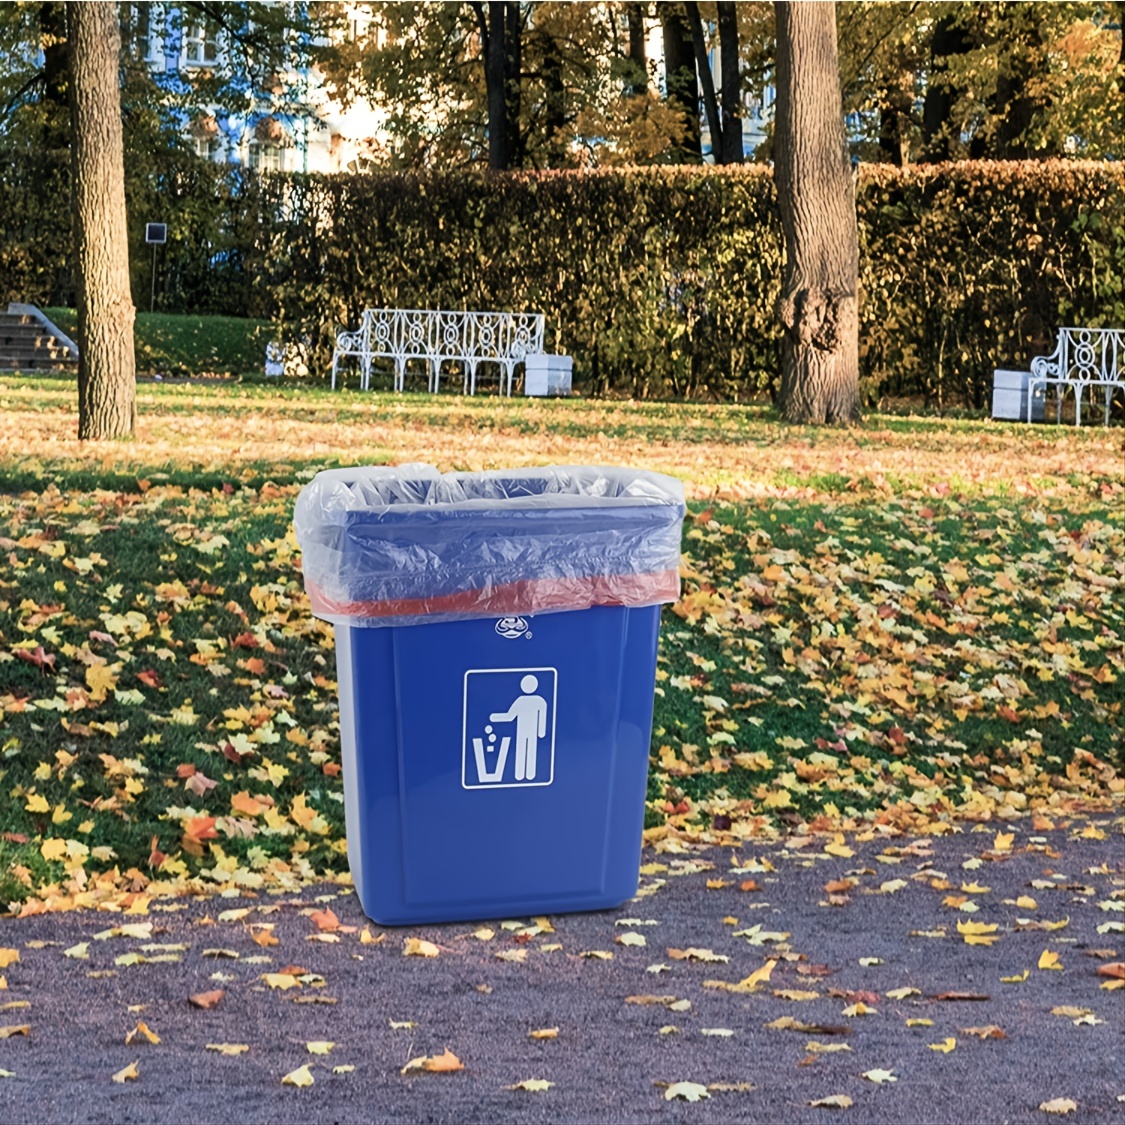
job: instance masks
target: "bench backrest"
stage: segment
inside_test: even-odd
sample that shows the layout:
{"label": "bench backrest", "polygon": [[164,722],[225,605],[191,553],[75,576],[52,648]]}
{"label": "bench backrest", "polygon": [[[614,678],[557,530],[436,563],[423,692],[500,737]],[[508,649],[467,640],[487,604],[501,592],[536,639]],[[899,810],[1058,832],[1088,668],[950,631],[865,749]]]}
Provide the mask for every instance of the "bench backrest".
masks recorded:
{"label": "bench backrest", "polygon": [[520,360],[527,354],[542,352],[545,323],[544,314],[526,313],[431,310],[370,309],[363,311],[360,332],[370,354],[404,358],[428,357]]}
{"label": "bench backrest", "polygon": [[1055,352],[1046,357],[1036,357],[1032,362],[1032,374],[1056,380],[1066,380],[1078,383],[1095,381],[1100,382],[1125,381],[1125,329],[1060,328]]}

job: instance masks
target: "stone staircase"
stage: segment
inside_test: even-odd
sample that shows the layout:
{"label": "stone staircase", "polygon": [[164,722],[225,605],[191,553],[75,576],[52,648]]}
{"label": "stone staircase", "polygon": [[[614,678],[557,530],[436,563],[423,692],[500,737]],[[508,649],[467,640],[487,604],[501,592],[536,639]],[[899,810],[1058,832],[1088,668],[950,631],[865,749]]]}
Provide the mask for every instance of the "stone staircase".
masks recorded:
{"label": "stone staircase", "polygon": [[23,372],[57,370],[77,370],[77,350],[70,339],[37,310],[29,306],[10,305],[7,312],[0,312],[0,372]]}

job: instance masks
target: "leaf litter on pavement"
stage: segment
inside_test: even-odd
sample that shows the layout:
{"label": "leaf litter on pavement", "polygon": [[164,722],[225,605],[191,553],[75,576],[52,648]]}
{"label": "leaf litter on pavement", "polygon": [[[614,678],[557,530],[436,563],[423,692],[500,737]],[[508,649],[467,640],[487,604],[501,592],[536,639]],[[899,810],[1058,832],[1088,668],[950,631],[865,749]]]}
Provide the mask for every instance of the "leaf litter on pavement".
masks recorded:
{"label": "leaf litter on pavement", "polygon": [[[1058,495],[1031,487],[1016,500],[929,485],[789,488],[695,504],[685,528],[683,597],[666,612],[658,674],[646,840],[653,850],[634,910],[656,913],[669,879],[698,879],[729,913],[713,936],[666,950],[676,993],[643,997],[622,977],[622,999],[678,1013],[683,1027],[651,1022],[669,1042],[688,1035],[722,1046],[762,1027],[805,1033],[804,1065],[827,1066],[856,1054],[875,1020],[934,1029],[918,1047],[933,1063],[1006,1037],[996,1025],[960,1028],[938,1015],[937,1002],[988,998],[954,990],[926,995],[903,980],[883,950],[855,952],[877,988],[825,989],[802,950],[811,936],[754,920],[785,864],[831,864],[821,908],[846,911],[862,896],[932,895],[933,928],[916,934],[1012,954],[996,984],[1077,974],[1072,951],[1030,946],[1036,931],[1067,925],[1061,910],[1044,918],[1053,882],[1004,903],[1033,917],[1008,916],[979,867],[1030,850],[1057,857],[1074,817],[1120,810],[1121,636],[1125,540],[1111,509],[1121,485],[1108,478]],[[296,894],[316,880],[348,893],[331,629],[309,616],[289,520],[297,487],[312,471],[280,465],[222,469],[192,483],[182,472],[149,472],[106,489],[59,474],[57,485],[0,496],[0,542],[11,569],[0,581],[0,743],[12,812],[0,845],[6,899],[24,917],[96,906],[151,919],[183,894]],[[215,913],[209,925],[252,942],[160,943],[152,921],[122,921],[58,953],[76,974],[107,944],[126,948],[91,974],[125,974],[195,953],[217,963],[213,980],[233,989],[259,987],[280,1003],[337,1003],[300,949],[286,966],[268,900]],[[536,919],[469,930],[476,942],[525,942],[498,952],[518,972],[549,948],[592,971],[639,972],[649,940],[635,928],[603,934],[619,953],[568,946],[565,923]],[[303,907],[310,949],[339,944],[373,958],[392,946],[319,901]],[[664,1083],[668,1100],[751,1095],[746,1074],[726,1073]],[[952,874],[931,867],[926,836],[971,831],[973,824],[989,830]],[[466,957],[470,941],[403,937],[401,954],[424,959]],[[395,1065],[405,1076],[467,1069],[447,1046]],[[849,1073],[890,1089],[913,1075],[867,1054]],[[708,1027],[692,1022],[706,991],[746,1005],[748,1024],[708,1010]],[[136,1017],[120,1034],[155,1058],[165,1041]],[[1103,899],[1104,941],[1119,940],[1120,887]],[[547,1051],[562,1048],[571,1034],[563,1025],[529,1032]],[[1084,991],[1075,1033],[1100,1034],[1090,998]],[[201,1020],[224,998],[219,988],[187,998]],[[237,1063],[252,1045],[214,1041],[204,1047]],[[513,1074],[508,1089],[543,1092],[555,1083]],[[309,1062],[283,1076],[284,1085],[312,1085]],[[710,961],[734,970],[727,982],[702,978]],[[809,1104],[844,1109],[851,1097],[829,1093]],[[23,969],[19,950],[2,949],[0,968]],[[302,1050],[327,1055],[334,1041],[308,1038]],[[32,1024],[11,1024],[0,1037],[33,1036]],[[1089,973],[1096,985],[1120,985],[1121,975]],[[138,1078],[136,1062],[112,1077],[117,1083]],[[648,917],[617,920],[630,928],[659,924]],[[780,1014],[777,1005],[799,1005],[808,1018]],[[1081,832],[1119,832],[1104,819]]]}

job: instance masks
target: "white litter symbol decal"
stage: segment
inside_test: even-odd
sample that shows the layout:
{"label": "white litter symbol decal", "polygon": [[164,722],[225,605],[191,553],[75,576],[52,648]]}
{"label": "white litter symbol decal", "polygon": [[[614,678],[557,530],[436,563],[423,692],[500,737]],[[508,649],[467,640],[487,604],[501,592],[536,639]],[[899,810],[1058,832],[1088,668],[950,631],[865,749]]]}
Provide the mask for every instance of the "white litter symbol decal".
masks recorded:
{"label": "white litter symbol decal", "polygon": [[468,670],[464,675],[462,786],[469,789],[550,785],[553,781],[557,671],[553,668]]}

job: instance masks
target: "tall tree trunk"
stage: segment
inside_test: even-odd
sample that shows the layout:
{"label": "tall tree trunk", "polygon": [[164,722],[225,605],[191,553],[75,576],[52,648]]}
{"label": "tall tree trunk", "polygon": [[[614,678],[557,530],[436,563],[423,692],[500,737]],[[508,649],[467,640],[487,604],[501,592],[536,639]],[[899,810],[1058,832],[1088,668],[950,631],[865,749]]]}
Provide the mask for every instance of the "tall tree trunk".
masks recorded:
{"label": "tall tree trunk", "polygon": [[786,420],[805,423],[850,422],[858,417],[858,242],[853,180],[847,149],[839,76],[834,2],[775,3],[777,50],[777,99],[775,109],[775,174],[785,246],[785,265],[778,314],[782,328],[780,409]]}
{"label": "tall tree trunk", "polygon": [[924,161],[938,162],[950,159],[952,150],[949,123],[955,96],[947,83],[949,57],[967,53],[971,46],[967,32],[954,15],[944,15],[935,25],[931,40],[931,61],[929,79],[923,104],[922,133]]}
{"label": "tall tree trunk", "polygon": [[705,34],[698,4],[687,0],[683,6],[691,35],[695,66],[702,92],[702,98],[711,138],[711,153],[717,165],[723,163],[723,137],[718,105],[707,49]]}
{"label": "tall tree trunk", "polygon": [[899,47],[893,55],[892,72],[887,82],[878,90],[879,112],[879,149],[891,164],[901,167],[907,166],[910,160],[910,138],[913,124],[914,76],[903,48]]}
{"label": "tall tree trunk", "polygon": [[628,55],[633,67],[627,93],[634,95],[644,95],[648,89],[648,76],[644,18],[644,5],[639,2],[631,2],[626,4],[629,40]]}
{"label": "tall tree trunk", "polygon": [[505,5],[505,125],[508,139],[509,167],[523,167],[524,146],[520,124],[522,69],[522,19],[519,0],[510,0]]}
{"label": "tall tree trunk", "polygon": [[702,158],[699,112],[699,96],[691,30],[679,3],[660,3],[659,8],[663,36],[667,95],[669,102],[679,106],[684,116],[685,134],[676,156],[683,162],[700,163]]}
{"label": "tall tree trunk", "polygon": [[67,29],[71,52],[70,104],[72,127],[73,192],[77,271],[79,433],[81,439],[132,438],[136,420],[135,373],[133,330],[135,314],[130,291],[119,75],[120,38],[116,3],[103,0],[67,4]]}
{"label": "tall tree trunk", "polygon": [[565,130],[567,120],[566,90],[563,78],[563,60],[557,41],[552,37],[546,36],[542,51],[542,71],[545,94],[545,107],[544,122],[546,161],[548,168],[562,168],[566,165],[567,153]]}
{"label": "tall tree trunk", "polygon": [[506,170],[510,165],[510,153],[507,126],[507,100],[506,79],[507,75],[506,22],[506,2],[493,0],[488,5],[488,30],[485,61],[488,113],[489,167],[494,170]]}
{"label": "tall tree trunk", "polygon": [[733,0],[721,0],[716,4],[720,49],[720,111],[723,142],[723,164],[742,164],[744,159],[741,113],[742,97],[739,58],[738,24],[736,6]]}

